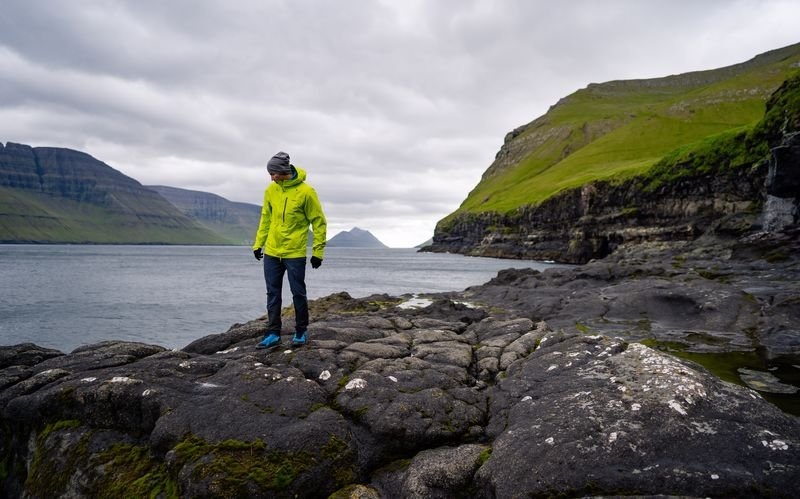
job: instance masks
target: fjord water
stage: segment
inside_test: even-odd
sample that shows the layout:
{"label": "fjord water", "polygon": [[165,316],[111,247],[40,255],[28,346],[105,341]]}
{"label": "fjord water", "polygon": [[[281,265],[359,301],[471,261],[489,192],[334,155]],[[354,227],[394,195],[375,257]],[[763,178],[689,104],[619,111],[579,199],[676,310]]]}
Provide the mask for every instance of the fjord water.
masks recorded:
{"label": "fjord water", "polygon": [[[226,246],[11,245],[0,245],[0,346],[28,342],[68,352],[79,346],[107,340],[139,341],[179,349],[204,335],[224,332],[234,323],[252,320],[264,315],[266,298],[262,267],[248,247]],[[488,281],[501,269],[514,267],[543,269],[553,265],[539,262],[469,257],[449,254],[419,253],[414,249],[382,249],[328,248],[322,268],[314,270],[307,266],[307,289],[311,299],[346,290],[354,298],[378,293],[401,294],[457,291]],[[284,306],[292,304],[285,283]]]}

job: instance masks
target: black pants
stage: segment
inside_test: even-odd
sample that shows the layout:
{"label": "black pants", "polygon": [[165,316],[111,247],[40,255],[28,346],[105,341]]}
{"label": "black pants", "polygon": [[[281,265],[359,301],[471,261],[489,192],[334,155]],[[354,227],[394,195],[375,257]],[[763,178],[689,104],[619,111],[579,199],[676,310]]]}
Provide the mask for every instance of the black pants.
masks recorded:
{"label": "black pants", "polygon": [[264,260],[264,273],[267,291],[267,307],[269,323],[267,329],[268,333],[274,333],[280,335],[281,327],[282,289],[284,274],[287,274],[293,301],[296,320],[295,329],[297,333],[306,332],[309,321],[308,305],[305,282],[306,258],[278,258],[265,255]]}

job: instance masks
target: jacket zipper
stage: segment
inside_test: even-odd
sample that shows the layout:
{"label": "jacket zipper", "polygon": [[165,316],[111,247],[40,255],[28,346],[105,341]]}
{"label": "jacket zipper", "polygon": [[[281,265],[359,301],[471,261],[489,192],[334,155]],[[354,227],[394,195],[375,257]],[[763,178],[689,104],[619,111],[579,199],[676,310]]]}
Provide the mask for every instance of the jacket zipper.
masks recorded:
{"label": "jacket zipper", "polygon": [[286,209],[288,201],[288,197],[285,198],[285,199],[283,211],[282,218],[282,220],[285,224],[285,217]]}

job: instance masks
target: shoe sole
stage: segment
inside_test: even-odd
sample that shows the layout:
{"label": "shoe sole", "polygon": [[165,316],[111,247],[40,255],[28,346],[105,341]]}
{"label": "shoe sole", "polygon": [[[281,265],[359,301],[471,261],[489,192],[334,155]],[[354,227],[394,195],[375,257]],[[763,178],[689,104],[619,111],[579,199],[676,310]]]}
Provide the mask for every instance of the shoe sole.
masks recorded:
{"label": "shoe sole", "polygon": [[279,347],[280,345],[280,343],[275,343],[275,344],[268,346],[264,346],[260,344],[256,345],[256,349],[263,350],[271,350]]}

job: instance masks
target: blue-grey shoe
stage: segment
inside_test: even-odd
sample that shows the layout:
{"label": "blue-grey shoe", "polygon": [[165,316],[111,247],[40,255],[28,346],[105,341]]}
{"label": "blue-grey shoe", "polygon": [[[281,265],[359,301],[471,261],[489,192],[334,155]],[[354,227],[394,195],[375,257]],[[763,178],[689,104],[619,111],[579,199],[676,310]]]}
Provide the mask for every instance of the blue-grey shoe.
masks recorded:
{"label": "blue-grey shoe", "polygon": [[292,339],[292,345],[296,347],[305,345],[307,340],[306,335],[307,331],[302,331],[304,332],[295,332],[295,333]]}
{"label": "blue-grey shoe", "polygon": [[280,343],[280,336],[275,333],[268,333],[260,343],[255,347],[258,349],[267,349],[277,347]]}

